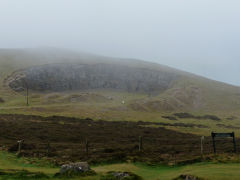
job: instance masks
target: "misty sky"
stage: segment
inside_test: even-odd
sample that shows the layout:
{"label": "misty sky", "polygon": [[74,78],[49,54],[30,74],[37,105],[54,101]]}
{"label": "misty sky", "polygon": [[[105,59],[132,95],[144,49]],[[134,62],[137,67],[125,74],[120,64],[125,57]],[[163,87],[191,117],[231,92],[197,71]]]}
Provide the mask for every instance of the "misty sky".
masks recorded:
{"label": "misty sky", "polygon": [[240,0],[0,0],[0,48],[15,48],[48,46],[70,48],[110,56],[137,58],[149,61],[153,61],[198,74],[214,79],[237,85],[240,85],[240,25],[239,21],[240,17]]}

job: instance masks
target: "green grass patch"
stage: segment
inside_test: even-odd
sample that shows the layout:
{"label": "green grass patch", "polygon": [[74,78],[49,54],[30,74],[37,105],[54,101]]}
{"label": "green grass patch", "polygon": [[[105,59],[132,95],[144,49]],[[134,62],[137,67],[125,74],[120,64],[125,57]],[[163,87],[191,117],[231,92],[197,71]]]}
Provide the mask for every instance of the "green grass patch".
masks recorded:
{"label": "green grass patch", "polygon": [[[79,176],[67,177],[67,179],[98,180],[109,177],[109,172],[130,172],[137,175],[137,176],[147,180],[155,180],[159,179],[164,180],[171,180],[185,174],[190,175],[196,176],[204,179],[213,180],[224,180],[229,179],[234,180],[238,180],[240,176],[240,163],[227,162],[223,163],[223,162],[216,161],[214,162],[207,162],[197,163],[189,165],[179,166],[153,165],[151,166],[146,164],[140,163],[127,163],[109,164],[94,166],[92,168],[98,175],[92,174],[91,173],[92,177],[87,175],[84,177]],[[59,177],[53,176],[59,171],[59,167],[55,167],[45,159],[39,159],[19,158],[13,154],[5,152],[0,152],[0,179],[18,180],[29,179],[64,179],[63,177]]]}

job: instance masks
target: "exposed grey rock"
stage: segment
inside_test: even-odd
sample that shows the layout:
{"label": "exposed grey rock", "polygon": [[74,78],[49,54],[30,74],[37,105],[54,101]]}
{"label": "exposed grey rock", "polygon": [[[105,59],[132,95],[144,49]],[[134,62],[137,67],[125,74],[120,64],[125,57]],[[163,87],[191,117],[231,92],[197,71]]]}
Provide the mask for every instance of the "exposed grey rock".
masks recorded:
{"label": "exposed grey rock", "polygon": [[30,90],[45,91],[61,91],[78,90],[101,89],[114,89],[126,91],[131,92],[148,92],[146,93],[158,92],[166,89],[170,86],[172,81],[177,79],[178,77],[175,73],[171,72],[161,71],[144,68],[138,68],[130,67],[122,65],[106,64],[94,64],[90,65],[86,64],[48,64],[29,68],[12,76],[9,82],[9,86],[16,91],[21,91],[22,89],[26,89],[26,85]]}
{"label": "exposed grey rock", "polygon": [[202,178],[200,178],[196,176],[190,175],[180,175],[179,177],[172,179],[175,180],[205,180]]}
{"label": "exposed grey rock", "polygon": [[114,174],[112,175],[118,179],[122,179],[126,177],[129,177],[130,176],[129,173],[125,172],[115,172],[111,173]]}
{"label": "exposed grey rock", "polygon": [[60,170],[60,174],[64,174],[70,172],[81,173],[86,172],[90,170],[90,167],[87,162],[76,162],[78,163],[74,163],[66,164],[62,165]]}

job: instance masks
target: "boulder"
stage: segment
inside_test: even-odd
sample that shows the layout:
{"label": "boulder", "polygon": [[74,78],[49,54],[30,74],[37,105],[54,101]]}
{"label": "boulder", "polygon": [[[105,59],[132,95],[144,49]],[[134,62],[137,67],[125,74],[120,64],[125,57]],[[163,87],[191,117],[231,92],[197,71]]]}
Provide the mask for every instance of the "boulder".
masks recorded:
{"label": "boulder", "polygon": [[62,165],[60,170],[60,174],[65,174],[70,172],[73,173],[71,172],[76,173],[81,173],[86,172],[91,170],[90,167],[87,162],[76,162],[78,163],[74,163],[66,164]]}
{"label": "boulder", "polygon": [[130,174],[126,172],[114,172],[113,175],[115,177],[118,179],[123,179],[130,176]]}
{"label": "boulder", "polygon": [[101,180],[108,180],[106,179],[113,180],[131,180],[129,179],[134,180],[144,180],[141,177],[133,173],[129,172],[108,172],[106,175],[101,177]]}
{"label": "boulder", "polygon": [[204,180],[204,179],[196,176],[190,175],[180,175],[179,177],[172,179],[175,180]]}

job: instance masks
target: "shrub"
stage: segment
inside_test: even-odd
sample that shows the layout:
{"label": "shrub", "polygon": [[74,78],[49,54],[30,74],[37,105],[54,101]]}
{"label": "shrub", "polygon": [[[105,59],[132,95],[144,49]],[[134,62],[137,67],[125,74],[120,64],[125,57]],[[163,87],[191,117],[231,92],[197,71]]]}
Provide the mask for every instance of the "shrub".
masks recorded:
{"label": "shrub", "polygon": [[4,180],[4,178],[9,179],[15,179],[26,180],[30,179],[28,180],[33,179],[50,179],[48,178],[50,177],[45,174],[41,172],[30,172],[26,170],[22,170],[24,171],[18,171],[14,173],[1,173],[1,177],[2,175]]}
{"label": "shrub", "polygon": [[192,180],[205,180],[202,178],[200,178],[196,176],[190,175],[182,175],[178,176],[179,177],[172,179],[175,180],[187,180],[185,179]]}
{"label": "shrub", "polygon": [[59,173],[57,173],[53,176],[56,178],[69,178],[78,177],[93,176],[97,175],[97,173],[95,171],[91,170],[88,171],[80,173],[75,171],[66,171],[66,173],[61,173],[63,174]]}
{"label": "shrub", "polygon": [[100,180],[141,180],[143,179],[139,176],[133,173],[129,172],[108,172],[105,176],[101,176]]}

